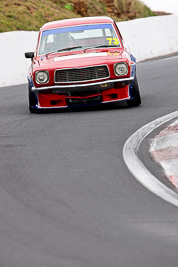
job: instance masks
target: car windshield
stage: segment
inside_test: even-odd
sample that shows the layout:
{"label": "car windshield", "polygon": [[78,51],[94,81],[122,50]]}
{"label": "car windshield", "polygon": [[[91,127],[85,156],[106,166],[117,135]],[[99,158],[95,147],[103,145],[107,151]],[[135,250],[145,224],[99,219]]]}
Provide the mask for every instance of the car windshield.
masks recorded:
{"label": "car windshield", "polygon": [[101,44],[102,47],[106,46],[112,46],[121,47],[119,39],[112,25],[113,24],[89,24],[91,25],[70,26],[72,27],[59,28],[48,30],[43,31],[41,37],[38,53],[38,55],[45,55],[51,53],[51,52],[64,51],[65,48],[72,47],[77,50],[82,48],[84,49],[90,47],[94,47],[99,48]]}

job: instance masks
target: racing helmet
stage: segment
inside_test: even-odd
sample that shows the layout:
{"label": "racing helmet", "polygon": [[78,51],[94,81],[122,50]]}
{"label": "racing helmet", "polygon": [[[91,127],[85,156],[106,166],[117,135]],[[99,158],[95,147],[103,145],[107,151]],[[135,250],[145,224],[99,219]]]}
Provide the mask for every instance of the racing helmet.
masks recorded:
{"label": "racing helmet", "polygon": [[63,33],[59,33],[54,35],[54,42],[58,44],[60,46],[64,46],[68,44],[70,40],[69,33],[70,32],[65,32]]}

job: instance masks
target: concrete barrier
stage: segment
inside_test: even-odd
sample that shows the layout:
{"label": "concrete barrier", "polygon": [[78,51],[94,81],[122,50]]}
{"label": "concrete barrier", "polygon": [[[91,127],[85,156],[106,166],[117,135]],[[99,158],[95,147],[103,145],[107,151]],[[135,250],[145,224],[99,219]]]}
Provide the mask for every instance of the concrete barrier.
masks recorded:
{"label": "concrete barrier", "polygon": [[143,18],[126,22],[122,22],[118,23],[119,28],[122,34],[124,39],[127,43],[131,50],[131,51],[136,58],[137,62],[156,57],[162,56],[173,53],[178,52],[178,15],[170,15],[168,16],[164,16]]}
{"label": "concrete barrier", "polygon": [[[142,61],[146,59],[152,58],[178,52],[178,35],[177,31],[178,27],[178,15],[170,15],[168,16],[152,17],[124,22],[117,23],[120,30],[122,34],[124,39],[130,48],[133,55],[137,58],[137,62]],[[26,78],[30,64],[30,60],[25,59],[24,53],[30,51],[34,51],[37,43],[38,32],[16,31],[18,32],[12,32],[0,33],[1,60],[0,69],[0,87],[13,85],[27,83],[27,78]]]}
{"label": "concrete barrier", "polygon": [[25,59],[24,53],[28,51],[34,51],[37,43],[38,33],[39,32],[37,32],[16,31],[18,32],[9,32],[1,33],[0,36],[0,43],[1,51],[0,62],[1,60],[0,67],[0,87],[20,84],[27,83],[27,75],[30,64],[30,60]]}

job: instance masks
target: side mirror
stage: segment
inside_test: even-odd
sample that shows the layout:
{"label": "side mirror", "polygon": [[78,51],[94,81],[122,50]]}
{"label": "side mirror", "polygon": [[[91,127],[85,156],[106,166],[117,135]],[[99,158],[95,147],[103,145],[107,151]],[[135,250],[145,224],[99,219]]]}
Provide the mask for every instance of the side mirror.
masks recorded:
{"label": "side mirror", "polygon": [[34,56],[34,52],[26,52],[25,55],[26,58],[31,58],[32,60]]}

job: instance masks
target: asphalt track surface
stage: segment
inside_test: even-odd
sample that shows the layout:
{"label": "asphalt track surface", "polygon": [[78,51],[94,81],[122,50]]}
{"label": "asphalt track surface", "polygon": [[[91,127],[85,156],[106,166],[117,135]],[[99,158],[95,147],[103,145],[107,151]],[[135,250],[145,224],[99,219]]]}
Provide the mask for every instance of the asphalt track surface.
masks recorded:
{"label": "asphalt track surface", "polygon": [[[177,110],[178,88],[178,77],[177,72],[178,58],[174,57],[168,59],[154,60],[137,64],[137,72],[142,98],[142,106],[134,108],[127,108],[123,105],[108,105],[101,108],[92,108],[41,114],[30,114],[27,105],[27,90],[26,85],[14,86],[0,89],[0,267],[154,267],[173,267],[178,265],[178,209],[150,192],[140,184],[131,174],[124,163],[122,152],[124,144],[131,134],[145,124],[164,115]],[[149,168],[157,168],[156,164],[151,164],[151,157],[145,155],[146,149],[142,159],[148,161]]]}

